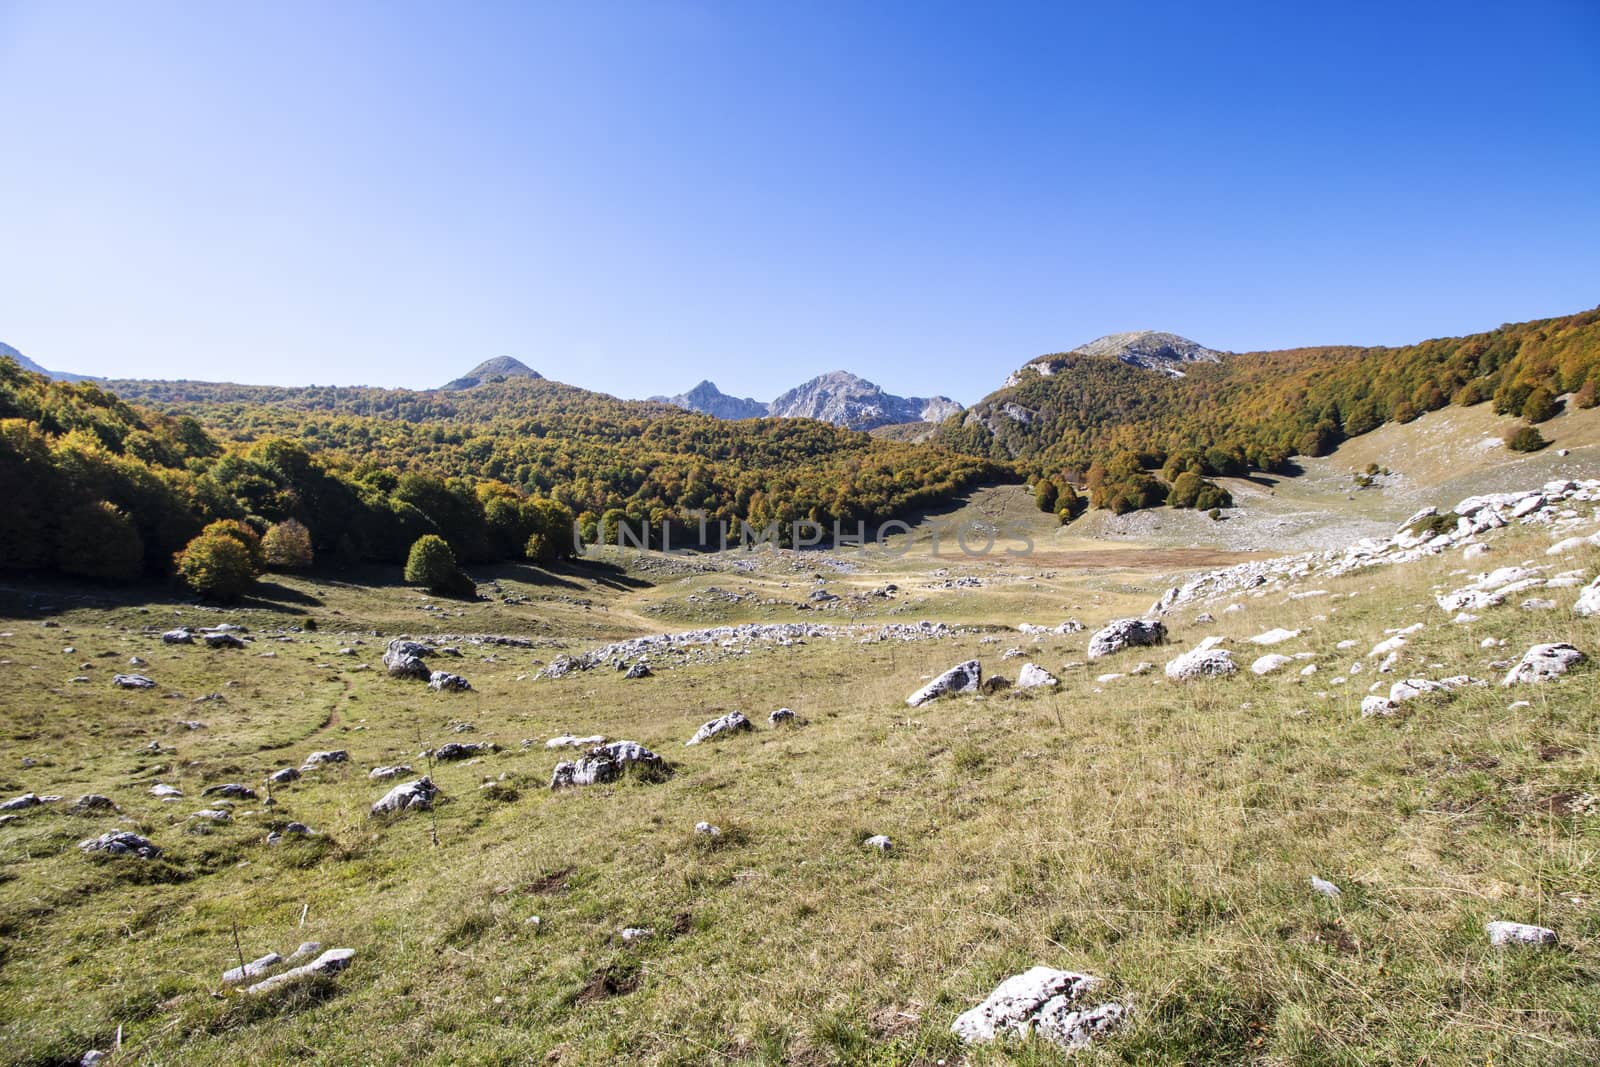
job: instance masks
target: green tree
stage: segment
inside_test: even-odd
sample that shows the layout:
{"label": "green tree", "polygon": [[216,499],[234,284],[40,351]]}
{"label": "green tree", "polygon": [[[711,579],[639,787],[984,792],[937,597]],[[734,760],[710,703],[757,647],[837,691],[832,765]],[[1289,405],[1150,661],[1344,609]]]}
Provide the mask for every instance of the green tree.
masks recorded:
{"label": "green tree", "polygon": [[129,580],[139,576],[144,554],[144,544],[133,524],[123,512],[106,501],[83,503],[71,510],[63,520],[57,547],[56,567],[65,573],[106,580]]}
{"label": "green tree", "polygon": [[237,600],[254,582],[263,569],[235,528],[237,523],[221,521],[210,524],[181,551],[175,557],[177,572],[189,587],[203,596],[227,602]]}
{"label": "green tree", "polygon": [[1556,400],[1550,389],[1544,386],[1538,386],[1530,392],[1522,407],[1521,413],[1524,420],[1531,424],[1541,423],[1555,416],[1559,410]]}
{"label": "green tree", "polygon": [[1508,431],[1504,439],[1505,444],[1508,449],[1518,452],[1534,452],[1546,447],[1549,443],[1534,426],[1527,425],[1520,425]]}
{"label": "green tree", "polygon": [[418,539],[410,549],[404,572],[406,582],[422,585],[435,594],[457,596],[469,595],[476,589],[471,579],[458,567],[455,556],[448,543],[440,536],[429,534]]}
{"label": "green tree", "polygon": [[1041,477],[1037,481],[1035,487],[1035,502],[1039,510],[1045,512],[1055,512],[1059,491],[1057,486],[1050,479]]}
{"label": "green tree", "polygon": [[262,554],[267,567],[276,570],[305,570],[313,564],[314,555],[310,531],[296,519],[288,519],[269,528],[261,541]]}

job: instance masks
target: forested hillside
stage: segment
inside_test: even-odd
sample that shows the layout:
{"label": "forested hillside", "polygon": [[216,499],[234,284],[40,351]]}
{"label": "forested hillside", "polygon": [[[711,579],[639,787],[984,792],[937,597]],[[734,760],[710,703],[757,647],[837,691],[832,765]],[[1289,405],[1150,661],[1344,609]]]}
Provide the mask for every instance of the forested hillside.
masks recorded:
{"label": "forested hillside", "polygon": [[[1048,377],[1025,368],[1016,384],[988,396],[965,415],[947,420],[934,440],[949,447],[996,458],[1014,459],[1055,483],[1089,485],[1095,505],[1125,509],[1162,503],[1179,475],[1241,474],[1245,469],[1284,470],[1294,455],[1324,456],[1344,439],[1451,404],[1493,403],[1497,411],[1536,424],[1557,413],[1557,398],[1568,392],[1577,406],[1594,406],[1600,382],[1600,313],[1599,309],[1559,318],[1503,326],[1486,333],[1394,348],[1334,346],[1232,355],[1217,363],[1185,364],[1183,378],[1168,377],[1104,357],[1066,354],[1053,361],[1060,369]],[[1148,472],[1161,467],[1165,482],[1151,479]]]}
{"label": "forested hillside", "polygon": [[[306,528],[315,557],[400,563],[420,536],[440,534],[462,561],[555,557],[570,550],[574,518],[591,537],[617,519],[689,522],[695,509],[731,522],[875,521],[947,500],[973,484],[1008,476],[1003,465],[800,420],[728,423],[663,405],[634,404],[546,381],[516,379],[451,394],[364,389],[289,390],[221,385],[118,383],[115,387],[171,410],[163,414],[118,398],[107,385],[56,383],[0,359],[0,488],[10,505],[0,516],[0,564],[116,579],[170,572],[176,554],[210,524],[233,519],[246,542],[290,521]],[[246,547],[261,566],[271,562],[253,542]]]}

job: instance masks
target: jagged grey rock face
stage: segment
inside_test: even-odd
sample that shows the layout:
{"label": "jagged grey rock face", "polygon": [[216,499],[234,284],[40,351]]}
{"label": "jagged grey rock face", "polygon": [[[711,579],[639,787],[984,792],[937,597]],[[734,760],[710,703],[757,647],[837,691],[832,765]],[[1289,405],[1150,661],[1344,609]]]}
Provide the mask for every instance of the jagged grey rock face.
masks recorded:
{"label": "jagged grey rock face", "polygon": [[734,711],[715,719],[704,723],[689,740],[685,742],[685,746],[693,746],[715,738],[726,736],[739,732],[753,730],[753,724],[740,712]]}
{"label": "jagged grey rock face", "polygon": [[981,683],[981,666],[978,660],[969,660],[944,672],[907,698],[907,706],[917,707],[937,698],[955,693],[970,693],[977,692]]}
{"label": "jagged grey rock face", "polygon": [[98,837],[80,842],[78,847],[85,853],[98,853],[119,857],[134,857],[148,859],[159,857],[162,850],[147,839],[128,831],[110,831]]}
{"label": "jagged grey rock face", "polygon": [[1030,1031],[1067,1051],[1089,1046],[1093,1039],[1117,1026],[1126,1014],[1126,1006],[1115,1002],[1092,1004],[1094,990],[1102,984],[1100,979],[1088,975],[1039,966],[1004,980],[982,1003],[957,1017],[951,1031],[967,1043],[987,1043],[1009,1036],[1024,1036]]}
{"label": "jagged grey rock face", "polygon": [[652,775],[666,774],[667,769],[664,759],[638,743],[631,741],[618,741],[597,746],[575,761],[564,761],[558,764],[552,774],[551,789],[608,783],[617,780],[632,768],[638,768]]}
{"label": "jagged grey rock face", "polygon": [[422,657],[432,651],[427,646],[417,642],[404,639],[394,639],[388,645],[383,658],[383,664],[391,677],[429,680],[432,672]]}
{"label": "jagged grey rock face", "polygon": [[775,417],[795,417],[816,419],[853,429],[864,430],[886,425],[925,421],[938,422],[963,408],[947,397],[899,397],[885,392],[875,384],[843,370],[821,375],[785,393],[772,402],[768,412]]}
{"label": "jagged grey rock face", "polygon": [[247,987],[244,992],[252,994],[264,993],[307,977],[336,975],[346,969],[356,954],[351,948],[327,950],[310,963],[288,970]]}
{"label": "jagged grey rock face", "polygon": [[1202,678],[1227,676],[1236,673],[1237,667],[1229,651],[1221,648],[1197,648],[1174,659],[1167,664],[1165,670],[1166,676],[1172,680],[1183,681]]}
{"label": "jagged grey rock face", "polygon": [[1129,647],[1158,645],[1164,643],[1168,634],[1165,625],[1158,620],[1141,618],[1125,618],[1112,621],[1092,636],[1088,646],[1087,657],[1092,660],[1110,655]]}
{"label": "jagged grey rock face", "polygon": [[1048,672],[1034,664],[1028,663],[1021,668],[1016,684],[1017,688],[1056,687],[1060,685],[1059,680]]}
{"label": "jagged grey rock face", "polygon": [[1554,930],[1534,925],[1503,921],[1494,921],[1485,925],[1492,946],[1524,945],[1539,946],[1552,946],[1558,944],[1558,935]]}
{"label": "jagged grey rock face", "polygon": [[1559,677],[1575,666],[1584,662],[1587,658],[1584,653],[1568,643],[1551,643],[1532,646],[1506,676],[1502,683],[1505,686],[1548,681]]}
{"label": "jagged grey rock face", "polygon": [[372,805],[371,811],[373,815],[393,814],[411,810],[427,810],[431,808],[439,792],[429,777],[425,777],[395,786],[382,798]]}
{"label": "jagged grey rock face", "polygon": [[463,677],[452,673],[441,671],[432,671],[429,677],[429,688],[434,691],[445,692],[468,692],[472,690],[471,684]]}

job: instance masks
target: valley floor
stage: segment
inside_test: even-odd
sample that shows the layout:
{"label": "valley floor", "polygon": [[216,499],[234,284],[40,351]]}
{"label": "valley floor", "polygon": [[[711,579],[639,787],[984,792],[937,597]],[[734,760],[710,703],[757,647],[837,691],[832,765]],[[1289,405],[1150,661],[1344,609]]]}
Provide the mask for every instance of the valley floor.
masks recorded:
{"label": "valley floor", "polygon": [[[1574,585],[1543,590],[1555,607],[1522,609],[1515,600],[1458,624],[1433,599],[1488,566],[1522,563],[1595,577],[1600,547],[1548,557],[1552,531],[1516,525],[1484,536],[1491,555],[1468,563],[1457,548],[1413,563],[1256,588],[1169,613],[1169,644],[1085,662],[1089,633],[1116,617],[1139,614],[1186,573],[1264,556],[1265,544],[1118,544],[1054,526],[1016,486],[980,492],[962,509],[918,525],[903,556],[874,551],[670,557],[610,551],[552,573],[514,566],[476,575],[488,600],[435,600],[377,570],[358,581],[280,577],[240,608],[218,610],[176,598],[14,582],[0,592],[0,796],[59,794],[0,826],[0,1063],[60,1064],[123,1040],[117,1063],[999,1064],[1065,1062],[1050,1044],[961,1045],[950,1023],[1007,977],[1039,964],[1095,974],[1131,1014],[1073,1063],[1574,1064],[1600,1061],[1600,753],[1592,663],[1548,684],[1501,687],[1506,665],[1534,643],[1561,641],[1600,654],[1600,620],[1573,614]],[[671,776],[551,792],[552,737],[569,733],[639,741],[668,760]],[[831,628],[784,642],[744,629],[648,656],[653,676],[631,679],[609,665],[541,677],[549,664],[628,637],[750,623],[810,623]],[[262,995],[223,986],[225,969],[309,941],[356,952],[345,972]],[[395,784],[367,776],[383,765],[430,771],[424,748],[493,741],[494,750],[430,767],[444,801],[435,810],[374,819],[368,809]],[[1059,690],[1009,690],[907,707],[906,697],[940,671],[968,659],[1012,680],[1030,662],[1060,678]],[[1223,638],[1243,667],[1267,651],[1298,657],[1291,669],[1175,683],[1160,668],[1206,638]],[[970,558],[930,541],[938,519],[1025,528],[1037,542],[1034,556]],[[472,683],[465,694],[387,676],[379,657],[398,634],[459,650],[427,657]],[[1462,674],[1490,681],[1363,718],[1372,681]],[[1536,923],[1559,932],[1556,949],[1493,949],[1483,930],[1492,919]],[[77,843],[112,830],[133,830],[164,850],[153,860],[84,855]],[[163,630],[226,623],[247,628],[243,649],[163,644]],[[699,725],[739,709],[757,729],[688,748]],[[329,749],[349,753],[269,792],[266,776]],[[221,822],[193,815],[222,807],[203,790],[229,781],[252,788]],[[1383,676],[1373,647],[1419,622]],[[1361,520],[1392,533],[1399,496]],[[118,810],[72,813],[80,794],[104,794]],[[1248,640],[1274,627],[1300,632],[1268,650]],[[148,675],[153,689],[117,689],[116,673]],[[1591,503],[1561,533],[1600,527]],[[266,843],[293,820],[315,832]],[[793,709],[799,725],[769,726],[778,707]],[[1337,898],[1312,891],[1312,875],[1339,885]]]}

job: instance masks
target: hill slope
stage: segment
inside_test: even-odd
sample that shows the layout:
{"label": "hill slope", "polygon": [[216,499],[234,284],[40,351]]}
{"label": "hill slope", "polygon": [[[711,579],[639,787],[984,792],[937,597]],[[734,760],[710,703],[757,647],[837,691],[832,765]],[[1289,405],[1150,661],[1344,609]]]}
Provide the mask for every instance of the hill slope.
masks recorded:
{"label": "hill slope", "polygon": [[521,378],[540,379],[542,376],[513,357],[501,356],[484,361],[462,376],[445,384],[442,388],[446,390],[466,390],[480,385],[510,378]]}
{"label": "hill slope", "polygon": [[1199,358],[1182,363],[1183,378],[1157,373],[1118,357],[1132,348],[1117,335],[1081,349],[1032,361],[1004,387],[973,406],[963,419],[946,421],[937,439],[949,445],[987,455],[1019,458],[1041,471],[1080,481],[1095,460],[1106,461],[1120,453],[1138,457],[1145,466],[1158,466],[1174,455],[1193,452],[1206,474],[1283,469],[1292,455],[1324,455],[1344,439],[1454,403],[1466,406],[1492,401],[1497,412],[1519,414],[1542,392],[1545,399],[1572,391],[1579,406],[1593,403],[1600,374],[1600,309],[1563,317],[1504,326],[1483,334],[1432,340],[1397,348],[1336,346]]}

